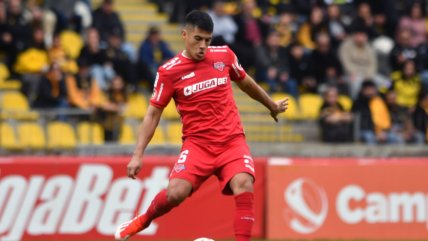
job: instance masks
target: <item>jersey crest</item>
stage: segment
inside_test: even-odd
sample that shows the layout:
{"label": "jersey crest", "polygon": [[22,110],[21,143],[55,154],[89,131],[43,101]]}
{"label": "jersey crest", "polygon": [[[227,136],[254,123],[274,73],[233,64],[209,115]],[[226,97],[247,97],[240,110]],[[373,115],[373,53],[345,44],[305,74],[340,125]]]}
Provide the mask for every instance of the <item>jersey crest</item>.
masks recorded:
{"label": "jersey crest", "polygon": [[214,64],[214,68],[220,71],[223,71],[225,67],[225,64],[222,62],[215,62]]}

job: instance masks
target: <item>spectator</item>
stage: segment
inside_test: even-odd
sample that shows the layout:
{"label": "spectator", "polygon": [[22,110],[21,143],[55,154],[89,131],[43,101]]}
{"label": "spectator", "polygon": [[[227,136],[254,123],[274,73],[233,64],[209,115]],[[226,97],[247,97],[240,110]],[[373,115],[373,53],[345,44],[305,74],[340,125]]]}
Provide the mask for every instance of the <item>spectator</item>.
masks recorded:
{"label": "spectator", "polygon": [[213,4],[212,10],[208,12],[212,19],[214,24],[212,45],[216,46],[217,45],[230,45],[234,43],[235,39],[235,35],[237,31],[237,26],[232,17],[225,12],[225,8],[223,0],[216,0]]}
{"label": "spectator", "polygon": [[372,145],[379,143],[388,143],[400,144],[405,142],[400,136],[395,133],[390,131],[391,127],[391,117],[386,105],[382,98],[378,95],[378,91],[374,82],[370,80],[367,80],[362,83],[361,90],[358,97],[354,102],[352,109],[359,119],[359,139],[367,144]]}
{"label": "spectator", "polygon": [[367,34],[368,38],[371,40],[379,36],[379,33],[376,31],[374,23],[375,23],[370,4],[364,1],[360,3],[359,3],[357,7],[357,15],[353,20],[351,26],[354,25],[363,25]]}
{"label": "spectator", "polygon": [[320,33],[316,38],[316,48],[311,54],[310,59],[311,57],[312,74],[316,79],[317,83],[322,84],[337,85],[341,85],[340,81],[342,73],[342,68],[338,57],[336,52],[332,49],[329,35],[325,33]]}
{"label": "spectator", "polygon": [[411,37],[409,41],[411,47],[415,48],[426,41],[427,27],[424,10],[422,7],[421,2],[417,1],[413,1],[410,7],[407,15],[403,16],[400,20],[398,28],[398,34],[405,29],[410,31],[412,37]]}
{"label": "spectator", "polygon": [[174,57],[174,53],[169,47],[167,43],[162,39],[159,28],[153,26],[149,30],[146,38],[141,44],[139,51],[139,68],[140,72],[139,74],[141,78],[150,81],[150,85],[152,87],[158,67],[171,58]]}
{"label": "spectator", "polygon": [[414,143],[421,144],[425,142],[425,136],[416,131],[411,118],[410,111],[406,108],[398,105],[397,100],[397,95],[394,90],[391,90],[386,93],[385,97],[385,101],[387,105],[391,118],[391,132],[400,137],[407,143]]}
{"label": "spectator", "polygon": [[93,12],[93,27],[97,29],[101,36],[101,41],[107,42],[109,36],[114,33],[119,35],[123,40],[125,37],[125,33],[123,25],[120,18],[118,14],[114,11],[113,0],[103,0],[101,6]]}
{"label": "spectator", "polygon": [[392,81],[393,88],[396,93],[397,97],[397,104],[402,107],[409,109],[413,109],[417,103],[417,96],[421,89],[421,83],[420,78],[416,70],[415,63],[411,60],[407,60],[403,66],[402,71],[397,71],[392,73],[392,77],[393,83]]}
{"label": "spectator", "polygon": [[420,73],[421,81],[424,88],[428,88],[428,42],[425,42],[418,47],[417,52],[417,69]]}
{"label": "spectator", "polygon": [[328,87],[324,94],[324,101],[320,111],[320,123],[321,137],[323,142],[338,143],[349,142],[353,140],[353,117],[351,113],[344,110],[344,109],[338,101],[338,89],[335,87]]}
{"label": "spectator", "polygon": [[402,69],[402,66],[406,60],[412,60],[416,61],[418,58],[418,52],[416,48],[411,45],[412,34],[409,29],[404,29],[398,33],[395,46],[392,48],[390,56],[391,66],[394,71]]}
{"label": "spectator", "polygon": [[428,89],[424,89],[424,90],[420,92],[418,99],[418,103],[412,117],[413,119],[413,123],[419,135],[424,137],[426,143],[428,140]]}
{"label": "spectator", "polygon": [[14,61],[15,63],[16,53],[16,49],[12,33],[12,29],[9,28],[11,28],[7,21],[6,9],[5,4],[4,2],[0,2],[0,51],[2,51],[6,56],[6,62],[9,67],[10,68],[13,63]]}
{"label": "spectator", "polygon": [[46,108],[64,108],[68,107],[67,95],[67,91],[64,78],[64,75],[59,65],[55,63],[52,63],[47,73],[42,77],[36,98],[32,107],[45,109]]}
{"label": "spectator", "polygon": [[68,75],[66,78],[66,84],[68,97],[70,105],[77,108],[85,110],[93,110],[101,105],[102,101],[102,92],[97,83],[97,82],[90,73],[90,67],[88,63],[84,61],[79,61],[79,72],[75,75]]}
{"label": "spectator", "polygon": [[260,45],[267,34],[268,29],[268,25],[259,19],[254,16],[253,14],[257,7],[255,0],[245,0],[242,4],[242,8],[239,14],[234,16],[234,20],[238,26],[238,30],[235,37],[235,44],[233,47],[235,52],[240,60],[242,66],[247,69],[254,66],[255,62],[255,55],[253,49]]}
{"label": "spectator", "polygon": [[353,32],[351,36],[347,37],[344,42],[340,45],[339,50],[339,57],[343,66],[345,75],[350,91],[352,97],[355,97],[360,86],[363,80],[369,78],[374,78],[376,74],[377,66],[377,60],[375,52],[370,45],[368,41],[367,28],[361,23],[356,22],[352,27]]}
{"label": "spectator", "polygon": [[268,35],[265,45],[259,46],[256,50],[256,56],[257,78],[261,80],[269,85],[270,92],[283,91],[287,92],[294,96],[298,95],[297,83],[294,79],[290,79],[288,62],[287,49],[280,46],[280,40],[278,32],[273,31]]}
{"label": "spectator", "polygon": [[104,128],[104,135],[106,141],[117,141],[119,138],[119,133],[122,126],[123,121],[123,117],[121,113],[125,106],[127,101],[127,95],[125,85],[123,79],[119,76],[115,76],[112,81],[110,86],[107,92],[107,98],[100,107],[98,111],[97,117],[102,124]]}
{"label": "spectator", "polygon": [[78,0],[63,0],[59,1],[55,0],[44,0],[43,3],[44,7],[47,8],[52,9],[52,10],[55,14],[57,18],[58,26],[58,31],[61,31],[68,28],[69,25],[74,22],[77,21],[77,23],[74,23],[81,26],[80,19],[77,19],[74,12],[74,8]]}
{"label": "spectator", "polygon": [[328,31],[331,37],[331,43],[333,47],[334,48],[338,47],[341,42],[345,40],[346,34],[346,29],[345,25],[341,19],[341,11],[338,4],[332,4],[328,6],[327,13],[327,21]]}
{"label": "spectator", "polygon": [[57,63],[64,72],[69,73],[75,74],[78,70],[78,67],[75,61],[71,59],[67,56],[65,51],[62,46],[61,43],[60,39],[58,35],[54,35],[52,47],[48,50],[48,54],[49,60],[52,63]]}
{"label": "spectator", "polygon": [[105,51],[106,51],[107,61],[112,63],[114,71],[119,75],[123,77],[125,82],[129,87],[136,88],[137,84],[136,68],[129,56],[122,48],[123,44],[121,36],[117,33],[112,33],[108,38],[108,45]]}
{"label": "spectator", "polygon": [[292,43],[294,40],[295,35],[298,27],[294,20],[295,16],[293,14],[286,12],[279,14],[279,19],[277,24],[275,26],[275,30],[279,33],[280,41],[280,45],[283,47],[288,47],[290,43]]}
{"label": "spectator", "polygon": [[308,16],[310,15],[313,8],[316,7],[322,7],[325,5],[324,1],[320,0],[292,0],[290,1],[293,7],[296,11],[297,12],[303,16]]}
{"label": "spectator", "polygon": [[294,43],[289,46],[288,51],[290,78],[291,78],[297,81],[299,87],[303,87],[305,77],[309,76],[311,75],[310,62],[310,56],[306,53],[304,48],[303,47],[303,46],[298,43]]}
{"label": "spectator", "polygon": [[115,74],[112,63],[108,62],[107,55],[105,49],[101,49],[100,44],[100,40],[98,32],[95,28],[89,28],[87,31],[87,40],[83,48],[82,48],[78,59],[81,62],[86,62],[91,68],[91,74],[98,83],[101,89],[106,90],[108,87]]}
{"label": "spectator", "polygon": [[7,11],[7,23],[11,32],[14,45],[15,49],[15,53],[22,52],[27,45],[28,39],[31,39],[31,27],[27,19],[24,17],[22,4],[20,0],[10,0],[9,5]]}
{"label": "spectator", "polygon": [[303,24],[300,28],[297,34],[297,41],[298,41],[306,48],[311,50],[315,48],[315,39],[317,35],[323,32],[326,33],[328,32],[328,28],[324,20],[323,10],[319,7],[314,7],[311,11],[310,17],[308,21]]}

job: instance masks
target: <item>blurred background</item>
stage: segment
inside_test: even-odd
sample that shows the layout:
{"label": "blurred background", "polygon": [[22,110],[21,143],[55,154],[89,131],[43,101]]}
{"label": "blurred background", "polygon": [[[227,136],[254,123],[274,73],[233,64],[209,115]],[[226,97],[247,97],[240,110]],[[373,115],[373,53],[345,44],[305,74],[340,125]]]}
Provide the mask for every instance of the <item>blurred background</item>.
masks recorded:
{"label": "blurred background", "polygon": [[[108,144],[108,150],[125,153],[135,141],[137,128],[145,113],[158,66],[182,50],[181,29],[185,14],[193,9],[207,10],[215,23],[212,45],[228,45],[235,51],[243,67],[276,99],[288,96],[290,108],[277,125],[273,124],[265,109],[239,91],[234,91],[249,142],[271,145],[309,143],[338,143],[357,148],[378,145],[389,154],[390,145],[406,146],[422,151],[427,140],[428,80],[427,1],[409,0],[394,1],[390,0],[369,1],[359,0],[257,0],[229,1],[109,0],[67,0],[61,1],[12,0],[0,2],[0,153],[45,152],[97,152]],[[165,110],[163,118],[152,143],[164,149],[181,143],[179,116],[172,101]]]}
{"label": "blurred background", "polygon": [[[126,179],[126,165],[135,145],[137,130],[148,105],[157,68],[182,50],[181,31],[185,15],[194,8],[208,11],[215,24],[212,45],[229,45],[237,55],[242,65],[274,99],[289,98],[289,108],[276,124],[266,109],[233,86],[234,93],[257,170],[255,186],[256,219],[252,236],[259,240],[428,240],[428,161],[427,135],[428,107],[428,2],[415,0],[228,0],[221,1],[192,0],[0,0],[0,241],[37,240],[111,240],[117,225],[145,211],[155,194],[166,186],[181,144],[181,122],[173,101],[165,108],[160,124],[146,153],[143,168],[137,180]],[[204,236],[220,240],[233,240],[233,199],[220,195],[216,178],[210,178],[200,190],[168,216],[160,218],[134,240],[191,240]]]}

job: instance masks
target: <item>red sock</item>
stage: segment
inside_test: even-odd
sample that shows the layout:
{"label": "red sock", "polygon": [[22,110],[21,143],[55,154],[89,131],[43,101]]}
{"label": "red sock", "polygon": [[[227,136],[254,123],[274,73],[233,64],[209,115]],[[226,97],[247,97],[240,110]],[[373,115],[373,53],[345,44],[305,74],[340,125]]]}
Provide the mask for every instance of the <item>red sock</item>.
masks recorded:
{"label": "red sock", "polygon": [[254,199],[253,193],[249,192],[245,192],[235,196],[236,211],[235,216],[235,221],[234,225],[236,241],[249,241],[251,238],[252,228],[254,221],[253,199]]}
{"label": "red sock", "polygon": [[158,217],[159,217],[167,213],[172,209],[177,206],[177,205],[169,203],[167,197],[167,192],[168,191],[164,190],[160,192],[159,192],[153,200],[150,205],[145,214],[140,216],[139,219],[143,226],[145,228],[150,225],[151,221]]}

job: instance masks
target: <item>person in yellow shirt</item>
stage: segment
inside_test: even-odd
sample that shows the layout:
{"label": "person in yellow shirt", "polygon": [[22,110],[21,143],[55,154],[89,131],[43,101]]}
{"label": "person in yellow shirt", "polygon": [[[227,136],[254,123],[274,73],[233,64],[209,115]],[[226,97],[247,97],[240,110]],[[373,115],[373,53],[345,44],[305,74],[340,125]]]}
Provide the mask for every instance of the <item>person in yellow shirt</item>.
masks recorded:
{"label": "person in yellow shirt", "polygon": [[316,46],[315,38],[319,33],[323,32],[328,33],[328,28],[324,20],[324,15],[323,10],[319,7],[314,7],[312,10],[308,21],[301,25],[301,26],[298,31],[297,36],[297,40],[306,48],[311,50],[315,48]]}
{"label": "person in yellow shirt", "polygon": [[392,73],[392,83],[393,89],[397,95],[397,105],[410,109],[414,109],[417,103],[418,92],[419,93],[421,89],[421,81],[419,76],[416,70],[415,64],[413,60],[408,60],[404,62],[403,67],[401,71],[397,71]]}
{"label": "person in yellow shirt", "polygon": [[90,71],[90,67],[85,61],[79,62],[79,72],[75,75],[67,75],[66,80],[67,91],[69,102],[72,106],[85,110],[93,110],[101,105],[103,101],[102,98],[102,92],[95,79],[91,76]]}

